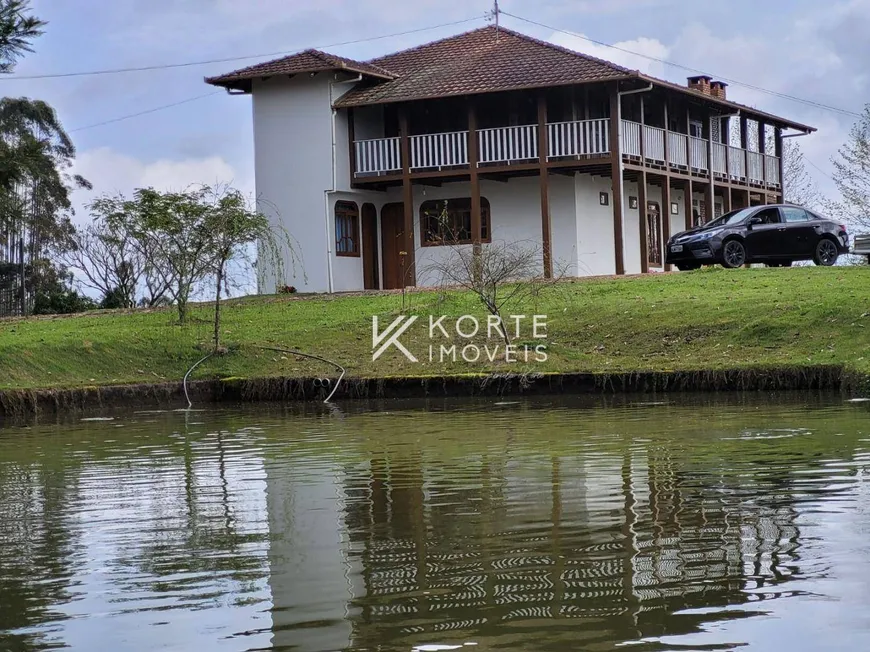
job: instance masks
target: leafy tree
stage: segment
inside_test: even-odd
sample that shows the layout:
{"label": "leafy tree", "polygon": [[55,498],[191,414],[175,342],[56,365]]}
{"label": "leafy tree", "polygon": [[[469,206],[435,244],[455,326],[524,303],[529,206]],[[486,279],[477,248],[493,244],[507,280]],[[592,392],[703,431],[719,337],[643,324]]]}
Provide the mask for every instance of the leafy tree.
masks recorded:
{"label": "leafy tree", "polygon": [[47,23],[29,13],[29,0],[0,0],[0,73],[8,73],[12,71],[16,62],[25,52],[32,52],[31,41],[43,33],[42,29]]}
{"label": "leafy tree", "polygon": [[89,297],[79,294],[72,286],[72,275],[49,264],[43,266],[41,270],[35,270],[33,278],[40,279],[35,282],[36,288],[34,294],[33,314],[39,315],[54,314],[66,314],[82,312],[95,309],[97,305]]}
{"label": "leafy tree", "polygon": [[847,140],[832,160],[834,168],[833,179],[841,195],[841,201],[829,203],[831,213],[842,217],[847,221],[861,228],[870,230],[870,105],[867,105],[858,121],[853,125]]}
{"label": "leafy tree", "polygon": [[177,307],[179,323],[186,324],[188,317],[188,305],[195,287],[211,274],[213,267],[213,238],[209,230],[207,194],[204,189],[190,189],[180,192],[160,192],[152,188],[136,189],[132,199],[121,201],[107,218],[108,227],[129,236],[141,255],[150,257],[155,274],[167,289],[167,293]]}
{"label": "leafy tree", "polygon": [[126,288],[118,287],[109,290],[105,293],[100,301],[99,306],[102,309],[125,309],[131,307],[128,302],[128,296]]}
{"label": "leafy tree", "polygon": [[167,294],[171,286],[157,270],[157,264],[148,246],[148,242],[138,243],[132,234],[122,227],[124,221],[117,218],[124,210],[124,197],[102,196],[88,206],[94,219],[89,225],[76,229],[71,238],[71,247],[60,256],[64,264],[80,272],[81,285],[101,293],[106,307],[121,308],[132,308],[140,304],[149,307],[157,305]]}
{"label": "leafy tree", "polygon": [[[143,260],[147,261],[145,279],[151,278],[167,291],[152,294],[156,302],[166,295],[176,304],[180,324],[187,322],[189,301],[197,287],[210,278],[215,282],[215,305],[214,346],[220,345],[221,297],[230,285],[229,265],[234,259],[245,258],[252,244],[258,243],[260,257],[270,262],[281,276],[281,259],[275,233],[266,217],[251,207],[242,192],[225,185],[193,187],[181,192],[160,192],[150,188],[136,190],[132,199],[105,199],[95,205],[115,243],[128,238]],[[292,254],[293,250],[290,239],[286,237],[287,248]],[[116,287],[119,275],[113,274]]]}
{"label": "leafy tree", "polygon": [[785,201],[803,206],[812,209],[818,209],[826,202],[813,178],[808,174],[803,153],[799,143],[794,139],[783,140],[783,188]]}
{"label": "leafy tree", "polygon": [[203,188],[203,197],[208,200],[207,230],[211,235],[210,247],[215,284],[215,304],[213,342],[216,351],[220,345],[221,305],[222,290],[227,286],[227,266],[235,258],[245,258],[250,245],[258,244],[260,259],[265,260],[276,270],[275,277],[283,277],[282,262],[276,234],[283,234],[288,251],[293,255],[293,247],[286,233],[274,230],[266,216],[251,207],[246,197],[236,189],[221,185]]}

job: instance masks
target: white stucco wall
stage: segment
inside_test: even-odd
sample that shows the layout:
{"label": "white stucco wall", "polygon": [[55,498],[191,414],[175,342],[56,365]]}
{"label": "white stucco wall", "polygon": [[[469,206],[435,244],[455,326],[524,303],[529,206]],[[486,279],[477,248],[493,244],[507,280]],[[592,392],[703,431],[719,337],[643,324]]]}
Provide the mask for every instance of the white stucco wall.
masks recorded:
{"label": "white stucco wall", "polygon": [[[609,191],[610,179],[578,174],[573,177],[553,174],[550,179],[550,202],[554,269],[568,276],[583,276],[615,273],[612,206],[600,206],[598,191]],[[489,180],[481,180],[481,195],[490,202],[493,242],[526,243],[539,248],[542,241],[539,179],[535,177],[512,178],[506,183]],[[418,286],[436,285],[441,281],[433,275],[433,266],[447,257],[450,251],[447,247],[422,247],[419,216],[422,202],[470,196],[470,183],[458,182],[436,187],[414,186],[414,235]],[[380,216],[383,205],[402,201],[401,189],[393,188],[386,192],[358,191],[330,193],[330,233],[334,235],[334,208],[336,201],[354,201],[361,210],[365,202],[375,205],[378,217],[378,261],[382,260],[380,229]],[[332,251],[333,286],[335,291],[361,290],[363,286],[363,257],[348,257],[338,256]],[[639,242],[635,236],[633,253],[638,251]],[[636,218],[629,222],[637,232]],[[639,272],[639,254],[635,254],[637,266]],[[379,278],[383,284],[383,274],[379,267]]]}
{"label": "white stucco wall", "polygon": [[[490,205],[492,242],[527,243],[531,247],[540,247],[542,242],[540,188],[538,176],[511,179],[506,183],[489,180],[480,180],[481,196],[486,198]],[[572,177],[553,175],[550,179],[550,202],[554,268],[567,270],[566,274],[570,276],[577,274],[576,221],[575,200]],[[414,237],[417,268],[417,282],[419,286],[437,285],[440,281],[431,269],[450,255],[450,247],[423,247],[419,215],[422,203],[426,201],[470,197],[470,182],[456,182],[437,187],[414,186]],[[375,193],[380,219],[380,209],[385,203],[402,202],[401,189],[395,188],[386,193]],[[339,280],[336,274],[335,285],[357,290],[362,284],[361,265],[354,279],[346,277]]]}
{"label": "white stucco wall", "polygon": [[274,292],[276,283],[288,283],[303,291],[327,288],[327,242],[324,191],[332,185],[332,131],[329,98],[329,79],[325,74],[312,78],[307,76],[279,77],[253,83],[253,112],[256,189],[259,207],[272,221],[285,229],[295,241],[297,253],[295,264],[288,251],[284,251],[284,278],[278,278],[264,269],[259,290],[264,293]]}
{"label": "white stucco wall", "polygon": [[670,216],[670,234],[674,235],[686,230],[685,209],[684,197],[686,191],[682,190],[671,189],[671,202],[676,202],[678,206],[678,214],[670,214],[670,208],[667,209]]}
{"label": "white stucco wall", "polygon": [[[615,274],[615,265],[614,228],[611,183],[610,178],[594,176],[587,174],[578,174],[574,176],[577,235],[578,276]],[[599,196],[602,191],[608,193],[608,205],[604,206],[600,204]]]}

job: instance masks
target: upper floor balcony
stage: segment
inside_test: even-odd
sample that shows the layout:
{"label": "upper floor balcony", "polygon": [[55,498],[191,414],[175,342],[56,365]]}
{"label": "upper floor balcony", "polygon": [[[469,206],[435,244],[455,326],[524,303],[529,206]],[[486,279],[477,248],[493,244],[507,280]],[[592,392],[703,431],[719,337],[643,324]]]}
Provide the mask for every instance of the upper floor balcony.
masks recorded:
{"label": "upper floor balcony", "polygon": [[[773,155],[622,119],[620,150],[625,163],[709,180],[711,171],[714,179],[723,182],[777,190],[781,186],[779,157]],[[589,119],[546,123],[546,164],[550,163],[610,159],[612,150],[610,118]],[[476,167],[481,168],[519,166],[526,164],[540,165],[539,148],[539,124],[528,124],[476,130]],[[408,136],[409,170],[411,174],[467,170],[471,164],[470,147],[474,147],[468,130]],[[354,178],[358,180],[398,175],[403,171],[401,137],[354,140]]]}

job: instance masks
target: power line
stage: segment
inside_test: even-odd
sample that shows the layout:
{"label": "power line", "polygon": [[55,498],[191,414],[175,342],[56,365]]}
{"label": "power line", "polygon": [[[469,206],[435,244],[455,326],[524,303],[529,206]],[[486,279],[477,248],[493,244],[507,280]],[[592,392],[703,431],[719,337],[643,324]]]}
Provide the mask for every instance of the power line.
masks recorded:
{"label": "power line", "polygon": [[[224,92],[219,90],[137,112],[69,130],[69,134],[123,121],[175,107]],[[384,39],[414,33],[470,22],[481,18],[471,18],[423,28],[419,28],[402,32],[359,39],[330,45],[318,46],[320,48],[325,48]],[[43,78],[62,76],[79,76],[93,74],[109,74],[162,68],[160,65],[147,67],[75,73],[67,73],[60,75],[49,75],[30,77],[18,77],[18,79]],[[206,62],[192,62],[180,64],[171,64],[162,67],[177,67],[199,65],[205,63],[211,63],[259,57],[274,56],[281,53],[254,55],[243,57],[238,57]]]}
{"label": "power line", "polygon": [[148,109],[135,113],[111,119],[85,126],[69,130],[70,133],[86,130],[118,122],[178,106],[211,96],[225,93],[221,90],[220,90],[188,98],[183,100],[168,104]]}
{"label": "power line", "polygon": [[832,181],[836,182],[832,175],[827,172],[814,163],[811,159],[807,158],[804,154],[804,159],[813,167],[821,173]]}
{"label": "power line", "polygon": [[[62,73],[53,73],[30,75],[0,75],[0,81],[17,80],[34,80],[117,74],[125,73],[172,69],[246,60],[251,59],[284,56],[300,52],[306,47],[277,52],[254,54],[206,60],[150,65],[135,67],[81,71]],[[311,46],[319,49],[333,48],[398,37],[467,23],[483,19],[483,15],[421,28],[417,28],[393,33],[316,46]]]}
{"label": "power line", "polygon": [[[501,10],[502,14],[533,25],[575,37],[597,45],[612,49],[698,74],[711,74],[705,71],[681,64],[633,51],[614,45],[599,41],[577,33],[548,25]],[[861,117],[860,113],[828,105],[743,82],[716,75],[710,75],[728,83],[740,86],[818,108],[854,117]]]}

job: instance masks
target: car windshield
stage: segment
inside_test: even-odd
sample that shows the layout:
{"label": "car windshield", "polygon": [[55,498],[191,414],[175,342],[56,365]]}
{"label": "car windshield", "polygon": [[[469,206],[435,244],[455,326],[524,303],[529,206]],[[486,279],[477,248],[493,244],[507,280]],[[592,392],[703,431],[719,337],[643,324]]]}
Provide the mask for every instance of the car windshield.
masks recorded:
{"label": "car windshield", "polygon": [[742,222],[751,214],[756,211],[756,207],[740,209],[727,213],[705,225],[706,226],[721,226],[738,224]]}

